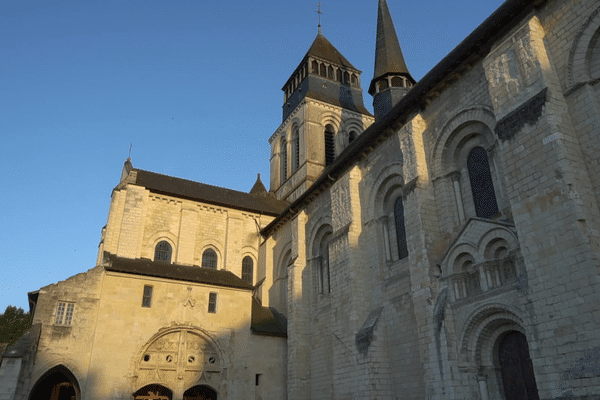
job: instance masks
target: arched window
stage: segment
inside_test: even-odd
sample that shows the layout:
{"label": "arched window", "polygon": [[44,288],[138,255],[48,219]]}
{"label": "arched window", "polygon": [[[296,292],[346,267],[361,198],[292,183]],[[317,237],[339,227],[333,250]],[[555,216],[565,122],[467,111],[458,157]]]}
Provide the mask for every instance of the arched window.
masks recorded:
{"label": "arched window", "polygon": [[331,235],[332,234],[328,233],[323,236],[320,246],[319,269],[319,293],[331,293],[330,276],[330,271],[329,248],[329,240]]}
{"label": "arched window", "polygon": [[349,144],[353,142],[356,139],[357,135],[356,131],[350,131],[349,134],[348,138],[348,142]]}
{"label": "arched window", "polygon": [[216,252],[212,249],[209,248],[203,252],[202,259],[202,267],[207,268],[213,269],[217,269],[217,265],[218,258]]}
{"label": "arched window", "polygon": [[403,203],[401,195],[396,201],[394,207],[394,214],[396,233],[399,260],[408,257],[408,249],[407,245],[405,225],[404,210]]}
{"label": "arched window", "polygon": [[327,68],[324,64],[320,63],[319,64],[319,70],[320,76],[325,77],[327,76]]}
{"label": "arched window", "polygon": [[490,168],[486,151],[482,147],[478,146],[472,149],[469,154],[467,160],[467,165],[474,205],[477,217],[486,218],[491,218],[499,213]]}
{"label": "arched window", "polygon": [[349,84],[350,80],[350,75],[348,71],[345,71],[343,77],[343,83],[345,84]]}
{"label": "arched window", "polygon": [[242,279],[252,285],[253,283],[253,261],[251,257],[247,256],[243,258],[242,263]]}
{"label": "arched window", "polygon": [[297,125],[294,125],[292,131],[292,172],[295,172],[299,168],[300,164],[300,153],[299,130]]}
{"label": "arched window", "polygon": [[391,81],[392,85],[392,87],[405,87],[404,82],[402,77],[395,76],[397,77],[392,77]]}
{"label": "arched window", "polygon": [[329,247],[332,229],[331,226],[326,224],[320,227],[315,236],[312,247],[313,263],[313,267],[315,272],[316,292],[320,294],[330,293],[331,289],[330,278],[330,270]]}
{"label": "arched window", "polygon": [[281,140],[280,149],[280,178],[281,184],[283,184],[287,178],[287,142],[285,138]]}
{"label": "arched window", "polygon": [[171,245],[166,241],[162,241],[157,244],[155,248],[154,261],[160,261],[164,262],[169,263],[171,262],[172,250]]}
{"label": "arched window", "polygon": [[336,79],[333,77],[335,76],[334,72],[334,68],[331,66],[329,66],[327,70],[328,71],[327,75],[327,77],[332,80]]}
{"label": "arched window", "polygon": [[325,149],[325,165],[327,166],[333,163],[335,156],[334,136],[335,134],[334,129],[330,124],[325,127],[324,139]]}
{"label": "arched window", "polygon": [[287,316],[288,279],[288,268],[292,262],[291,254],[291,250],[288,250],[284,255],[281,260],[276,276],[274,276],[273,288],[273,292],[270,296],[270,303],[275,307],[277,311]]}
{"label": "arched window", "polygon": [[319,65],[317,61],[312,61],[312,73],[318,75],[319,71]]}

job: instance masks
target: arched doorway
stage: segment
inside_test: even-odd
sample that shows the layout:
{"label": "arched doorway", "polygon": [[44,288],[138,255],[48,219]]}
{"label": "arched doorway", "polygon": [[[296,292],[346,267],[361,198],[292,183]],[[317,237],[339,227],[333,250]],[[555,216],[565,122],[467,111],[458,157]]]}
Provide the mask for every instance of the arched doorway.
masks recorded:
{"label": "arched doorway", "polygon": [[207,386],[203,385],[199,385],[191,388],[184,392],[183,400],[217,400],[217,393],[211,388]]}
{"label": "arched doorway", "polygon": [[65,367],[61,365],[51,369],[42,376],[34,386],[29,396],[29,400],[78,400],[80,397],[80,393],[78,383],[73,374]]}
{"label": "arched doorway", "polygon": [[149,384],[136,391],[133,395],[134,400],[172,400],[172,391],[164,386],[157,384]]}
{"label": "arched doorway", "polygon": [[504,395],[506,399],[515,400],[539,400],[539,398],[532,363],[530,358],[527,340],[523,333],[516,331],[510,331],[498,338],[498,360],[500,365],[501,383],[504,389]]}

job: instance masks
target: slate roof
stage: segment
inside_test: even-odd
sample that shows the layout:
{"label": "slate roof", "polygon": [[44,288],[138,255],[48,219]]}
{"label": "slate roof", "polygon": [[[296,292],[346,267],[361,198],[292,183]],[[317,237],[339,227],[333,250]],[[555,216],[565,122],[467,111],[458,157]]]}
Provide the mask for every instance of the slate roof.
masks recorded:
{"label": "slate roof", "polygon": [[280,314],[274,308],[263,307],[255,297],[252,297],[252,304],[251,330],[254,334],[282,337],[287,337],[287,321],[284,315]]}
{"label": "slate roof", "polygon": [[135,173],[135,180],[133,183],[146,188],[153,192],[186,199],[258,213],[276,216],[288,206],[287,202],[281,200],[277,200],[272,194],[260,195],[242,192],[183,179],[138,169],[133,169],[131,173]]}
{"label": "slate roof", "polygon": [[175,280],[192,282],[224,287],[252,290],[253,286],[248,283],[229,271],[217,270],[195,266],[187,266],[154,261],[145,258],[139,259],[132,259],[119,257],[105,252],[104,257],[105,263],[104,268],[108,271],[118,272],[137,275],[150,276]]}
{"label": "slate roof", "polygon": [[334,64],[357,70],[325,37],[319,30],[319,32],[314,40],[305,57],[310,55],[330,62]]}
{"label": "slate roof", "polygon": [[[321,88],[316,89],[310,88],[305,92],[305,97],[320,101],[365,115],[372,116],[372,115],[366,108],[361,100],[363,98],[355,98],[350,96],[343,98],[339,95],[332,95],[330,91],[324,90]],[[330,85],[334,88],[336,86]]]}
{"label": "slate roof", "polygon": [[411,77],[405,62],[386,0],[379,0],[378,8],[377,29],[375,56],[374,76],[369,89],[370,94],[374,94],[374,82],[385,75],[393,73],[407,75],[414,84],[414,79]]}
{"label": "slate roof", "polygon": [[38,323],[32,325],[13,345],[5,349],[3,356],[5,358],[19,358],[23,357],[29,353],[33,347],[37,345],[41,332],[42,323]]}

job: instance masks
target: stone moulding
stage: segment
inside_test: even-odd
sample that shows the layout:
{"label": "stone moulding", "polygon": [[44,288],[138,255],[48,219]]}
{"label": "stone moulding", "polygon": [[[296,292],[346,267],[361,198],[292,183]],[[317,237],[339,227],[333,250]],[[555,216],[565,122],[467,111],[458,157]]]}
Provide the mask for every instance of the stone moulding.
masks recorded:
{"label": "stone moulding", "polygon": [[506,116],[496,124],[494,131],[500,140],[505,141],[512,139],[516,135],[518,131],[522,129],[525,124],[534,125],[540,117],[547,99],[547,87],[542,90]]}

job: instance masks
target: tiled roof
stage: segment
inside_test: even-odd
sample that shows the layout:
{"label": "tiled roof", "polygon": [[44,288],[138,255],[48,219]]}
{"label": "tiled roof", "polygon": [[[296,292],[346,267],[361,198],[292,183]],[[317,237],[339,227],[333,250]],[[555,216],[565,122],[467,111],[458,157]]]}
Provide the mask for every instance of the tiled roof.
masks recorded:
{"label": "tiled roof", "polygon": [[154,261],[145,258],[139,259],[132,259],[119,257],[105,252],[104,255],[105,263],[104,268],[109,271],[131,274],[163,278],[175,280],[192,282],[218,286],[252,290],[253,286],[248,283],[229,271],[217,270],[195,266],[187,266]]}
{"label": "tiled roof", "polygon": [[131,171],[136,173],[135,184],[146,188],[153,192],[159,193],[171,196],[204,202],[211,204],[276,216],[288,206],[288,202],[277,200],[272,194],[261,195],[257,195],[233,190],[160,174],[138,169]]}

